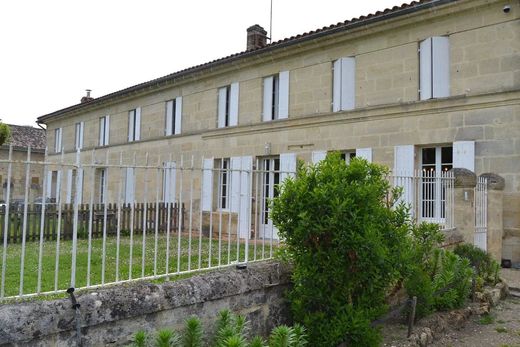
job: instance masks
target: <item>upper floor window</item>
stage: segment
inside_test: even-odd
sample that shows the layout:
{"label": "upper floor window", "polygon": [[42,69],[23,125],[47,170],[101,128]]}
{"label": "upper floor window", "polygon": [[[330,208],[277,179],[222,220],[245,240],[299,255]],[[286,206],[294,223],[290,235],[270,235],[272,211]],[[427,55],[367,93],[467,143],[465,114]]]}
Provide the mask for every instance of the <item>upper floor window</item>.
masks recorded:
{"label": "upper floor window", "polygon": [[165,135],[169,136],[179,134],[181,133],[182,115],[182,97],[178,97],[174,99],[166,102],[166,106],[165,129]]}
{"label": "upper floor window", "polygon": [[141,108],[137,108],[129,111],[128,114],[128,140],[129,142],[138,141],[140,140]]}
{"label": "upper floor window", "polygon": [[84,122],[79,122],[75,124],[75,148],[76,150],[81,149],[83,148],[83,144],[84,126]]}
{"label": "upper floor window", "polygon": [[56,128],[54,131],[54,137],[55,135],[54,141],[55,139],[54,145],[54,149],[55,153],[57,153],[61,152],[62,148],[62,128]]}
{"label": "upper floor window", "polygon": [[264,78],[263,85],[263,121],[268,121],[288,118],[289,102],[289,71],[283,71],[278,74]]}
{"label": "upper floor window", "polygon": [[430,37],[421,42],[419,51],[420,69],[420,99],[424,100],[433,98],[446,97],[450,95],[450,66],[449,41],[448,37]]}
{"label": "upper floor window", "polygon": [[218,89],[218,127],[221,128],[230,126],[234,126],[238,125],[238,113],[239,91],[239,83],[232,83],[232,84]]}
{"label": "upper floor window", "polygon": [[109,145],[109,115],[102,117],[99,120],[99,146],[105,146]]}
{"label": "upper floor window", "polygon": [[333,63],[333,112],[345,110],[350,110],[355,108],[355,58],[351,57],[343,57],[345,58],[340,58]]}

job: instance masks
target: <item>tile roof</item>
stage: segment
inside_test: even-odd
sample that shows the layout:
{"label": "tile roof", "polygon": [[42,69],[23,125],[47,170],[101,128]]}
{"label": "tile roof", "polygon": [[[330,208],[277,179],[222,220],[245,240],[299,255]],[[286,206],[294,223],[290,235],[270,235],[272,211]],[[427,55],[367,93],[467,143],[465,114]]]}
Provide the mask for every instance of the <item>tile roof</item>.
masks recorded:
{"label": "tile roof", "polygon": [[81,103],[38,117],[37,122],[44,123],[47,119],[91,106],[116,97],[125,96],[131,93],[167,83],[190,74],[232,62],[239,59],[255,55],[317,38],[365,25],[392,18],[397,16],[404,15],[420,10],[458,1],[461,0],[421,0],[414,1],[380,11],[327,26],[277,41],[271,43],[261,48],[252,49],[237,53],[208,62],[190,67],[162,77],[138,84],[91,100],[87,102]]}
{"label": "tile roof", "polygon": [[30,146],[32,149],[42,151],[40,150],[45,150],[46,144],[46,135],[45,130],[40,128],[36,128],[31,126],[24,126],[8,124],[11,132],[11,138],[4,146],[11,144],[13,147],[22,148],[26,148]]}

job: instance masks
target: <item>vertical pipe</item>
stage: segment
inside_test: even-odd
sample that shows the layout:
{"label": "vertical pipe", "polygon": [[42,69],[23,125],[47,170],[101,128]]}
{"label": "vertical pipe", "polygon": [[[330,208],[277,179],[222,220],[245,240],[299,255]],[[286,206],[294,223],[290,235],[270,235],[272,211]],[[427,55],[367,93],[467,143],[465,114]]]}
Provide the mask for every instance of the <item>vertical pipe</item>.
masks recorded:
{"label": "vertical pipe", "polygon": [[109,199],[107,195],[108,191],[107,187],[109,180],[109,172],[108,168],[109,160],[109,153],[107,149],[105,156],[105,167],[106,167],[105,171],[103,189],[103,219],[102,254],[102,259],[101,280],[101,284],[104,285],[105,283],[106,261],[106,253],[107,231],[107,208]]}
{"label": "vertical pipe", "polygon": [[[71,272],[71,276],[70,287],[76,287],[76,274],[77,252],[77,246],[78,212],[78,202],[74,200],[73,207],[73,226],[72,245],[72,249]],[[78,171],[80,164],[80,155],[79,150],[76,153],[76,167]],[[76,175],[75,186],[78,187],[79,185],[79,174]]]}
{"label": "vertical pipe", "polygon": [[155,231],[154,240],[154,256],[153,275],[157,277],[157,261],[158,243],[158,239],[159,217],[159,207],[160,181],[161,183],[160,174],[160,167],[161,159],[159,154],[156,170],[156,193],[155,214],[154,227]]}
{"label": "vertical pipe", "polygon": [[182,223],[182,204],[183,202],[182,197],[183,183],[183,179],[184,163],[183,156],[181,153],[181,158],[179,174],[180,174],[179,185],[179,200],[177,212],[178,216],[177,219],[178,223],[178,233],[177,256],[177,273],[180,273],[181,258],[182,254],[181,249],[181,245]]}
{"label": "vertical pipe", "polygon": [[[142,235],[142,251],[141,268],[142,266],[141,273],[141,277],[145,277],[145,270],[146,240],[147,223],[148,209],[148,175],[149,155],[147,151],[145,156],[144,181],[144,204],[143,217],[142,226],[143,230]],[[134,184],[134,192],[136,187]]]}
{"label": "vertical pipe", "polygon": [[[228,213],[228,228],[227,253],[227,264],[229,265],[231,262],[231,238],[232,218],[232,214],[230,209],[230,213]],[[231,163],[230,161],[230,165],[227,169],[228,187],[228,191],[229,193],[229,188],[234,186],[233,185],[233,175],[231,171],[230,172],[231,167]],[[231,194],[229,194],[228,192],[228,200]]]}
{"label": "vertical pipe", "polygon": [[20,274],[20,280],[19,295],[22,296],[23,294],[24,275],[25,257],[26,236],[27,228],[28,201],[28,196],[29,188],[28,190],[29,182],[30,169],[31,153],[31,147],[29,146],[27,151],[27,155],[25,177],[24,206],[23,218],[22,233],[22,247],[21,251]]}
{"label": "vertical pipe", "polygon": [[[94,151],[92,151],[91,159],[90,182],[90,193],[89,212],[88,235],[88,244],[87,267],[87,277],[86,286],[89,287],[91,283],[90,281],[91,271],[91,264],[92,242],[92,237],[93,215],[94,203],[95,181],[95,173],[96,169],[94,165],[95,165],[95,160]],[[116,269],[117,272],[117,266]]]}
{"label": "vertical pipe", "polygon": [[[220,167],[218,173],[217,201],[217,205],[219,214],[218,237],[218,266],[221,267],[222,233],[222,209],[223,189],[222,191],[224,168],[224,160],[226,159],[221,159]],[[229,193],[229,176],[225,176],[227,177],[227,195],[226,200],[228,204],[232,203],[229,198],[230,194]],[[228,208],[229,210],[228,214],[230,215],[232,208]],[[231,205],[228,206],[231,207]]]}
{"label": "vertical pipe", "polygon": [[4,224],[3,244],[2,263],[2,270],[0,292],[0,298],[3,298],[5,295],[5,275],[6,271],[7,251],[7,245],[8,235],[10,230],[9,221],[9,213],[10,201],[11,185],[12,163],[12,144],[10,144],[9,147],[8,168],[7,171],[7,183],[6,202]]}
{"label": "vertical pipe", "polygon": [[254,248],[254,259],[256,262],[257,258],[257,252],[258,232],[259,234],[258,227],[258,192],[259,186],[258,188],[259,182],[258,174],[259,162],[257,158],[256,161],[256,172],[252,171],[252,178],[255,182],[255,206],[253,215],[254,217],[254,229],[255,233]]}
{"label": "vertical pipe", "polygon": [[[212,262],[212,251],[213,231],[213,215],[212,206],[210,206],[209,217],[210,221],[209,228],[209,234],[208,255],[208,266],[210,269]],[[211,183],[210,192],[210,196],[214,197],[213,196],[213,183]],[[214,175],[215,171],[214,166],[213,168],[211,168],[211,169]]]}
{"label": "vertical pipe", "polygon": [[121,222],[121,215],[122,193],[122,189],[123,181],[122,183],[123,171],[123,156],[122,152],[120,153],[119,168],[120,175],[118,191],[117,206],[117,215],[116,238],[116,250],[115,281],[118,282],[119,280],[119,276],[120,254],[120,244]]}
{"label": "vertical pipe", "polygon": [[[130,238],[129,243],[130,241],[129,250],[129,279],[132,279],[133,247],[133,241],[134,225],[135,203],[135,195],[130,203],[131,204],[130,217]],[[136,157],[136,153],[134,152],[133,158],[132,169],[132,173],[133,177],[132,181],[136,182],[135,181],[135,175]],[[127,173],[128,175],[128,171],[127,169]]]}
{"label": "vertical pipe", "polygon": [[238,177],[238,187],[239,185],[237,201],[238,199],[237,216],[237,230],[236,234],[237,240],[237,254],[236,261],[239,262],[240,260],[240,254],[241,224],[241,219],[240,221],[241,215],[241,201],[242,185],[241,187],[242,179],[242,160],[240,160],[240,167],[238,171],[238,175],[235,176]]}
{"label": "vertical pipe", "polygon": [[188,229],[189,227],[188,252],[188,271],[192,270],[191,269],[191,258],[192,236],[192,227],[193,205],[193,191],[194,169],[194,157],[193,154],[191,159],[190,174],[190,198],[189,196],[190,201],[189,220],[189,224]]}
{"label": "vertical pipe", "polygon": [[200,187],[200,193],[199,214],[200,212],[199,221],[199,232],[198,263],[198,268],[200,271],[202,264],[202,223],[203,215],[202,206],[203,202],[204,180],[204,159],[203,155],[201,159],[200,182],[201,182]]}
{"label": "vertical pipe", "polygon": [[64,163],[64,154],[62,150],[61,154],[59,170],[57,171],[56,190],[56,201],[58,208],[58,218],[57,227],[56,244],[55,267],[54,286],[54,290],[56,291],[58,290],[59,270],[59,260],[60,252],[61,232],[62,211],[61,190],[61,171],[63,171]]}
{"label": "vertical pipe", "polygon": [[[170,238],[171,216],[171,202],[169,196],[169,192],[164,191],[164,195],[167,211],[166,240],[166,262],[165,266],[166,266],[165,274],[170,274],[169,263]],[[168,165],[164,165],[163,167],[163,171],[164,171],[163,177],[167,178],[170,177],[166,175],[166,170],[169,170],[168,166],[171,166],[172,156],[170,153],[169,158],[169,160]],[[169,186],[165,182],[165,187]]]}
{"label": "vertical pipe", "polygon": [[[39,245],[38,266],[37,289],[38,295],[41,291],[42,270],[43,250],[43,242],[45,222],[45,211],[47,191],[47,165],[44,161],[43,168],[43,181],[42,202],[40,218],[40,226]],[[47,156],[47,149],[45,149],[45,153],[44,160],[46,160]]]}

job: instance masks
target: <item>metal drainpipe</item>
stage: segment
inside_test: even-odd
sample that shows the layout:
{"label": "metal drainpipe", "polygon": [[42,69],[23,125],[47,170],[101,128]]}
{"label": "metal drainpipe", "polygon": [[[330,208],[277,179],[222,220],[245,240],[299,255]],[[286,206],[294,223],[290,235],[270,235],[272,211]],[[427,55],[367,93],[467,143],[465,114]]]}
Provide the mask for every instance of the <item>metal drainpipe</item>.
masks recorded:
{"label": "metal drainpipe", "polygon": [[80,317],[81,319],[80,310],[80,305],[77,301],[74,294],[75,289],[72,287],[67,289],[67,293],[69,294],[72,305],[72,308],[75,312],[76,334],[76,346],[80,347],[82,346],[81,333],[81,326]]}

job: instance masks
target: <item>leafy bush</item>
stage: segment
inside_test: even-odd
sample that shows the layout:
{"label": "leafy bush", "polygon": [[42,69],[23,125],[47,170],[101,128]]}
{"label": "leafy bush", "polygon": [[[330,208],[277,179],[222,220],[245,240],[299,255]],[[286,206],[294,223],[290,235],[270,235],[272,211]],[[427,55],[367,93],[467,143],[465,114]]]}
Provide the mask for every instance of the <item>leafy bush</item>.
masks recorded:
{"label": "leafy bush", "polygon": [[289,296],[294,319],[308,328],[310,346],[334,346],[346,340],[351,346],[376,346],[380,340],[379,332],[370,327],[370,322],[386,311],[385,294],[408,270],[409,252],[409,224],[406,208],[388,197],[398,197],[398,191],[391,188],[386,177],[388,173],[384,167],[369,163],[362,159],[355,159],[347,166],[336,152],[314,166],[299,166],[296,178],[284,181],[278,197],[274,199],[271,216],[284,243],[284,252],[294,264],[292,279],[294,284]]}
{"label": "leafy bush", "polygon": [[468,259],[471,265],[476,271],[476,275],[480,277],[484,282],[489,284],[494,285],[499,282],[499,270],[500,268],[498,262],[491,258],[489,254],[483,250],[473,245],[469,244],[460,244],[454,249],[454,253],[463,258]]}

